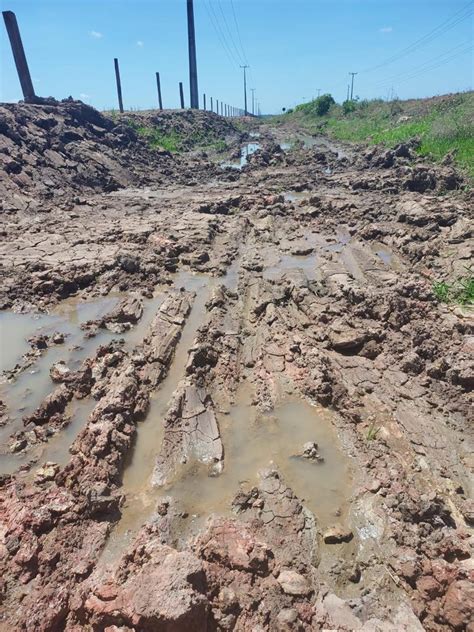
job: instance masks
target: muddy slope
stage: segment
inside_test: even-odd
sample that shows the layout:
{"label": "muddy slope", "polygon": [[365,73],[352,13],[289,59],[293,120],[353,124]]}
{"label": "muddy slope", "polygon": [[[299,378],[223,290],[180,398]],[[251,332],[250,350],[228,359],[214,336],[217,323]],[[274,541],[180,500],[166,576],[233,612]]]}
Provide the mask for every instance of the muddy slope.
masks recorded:
{"label": "muddy slope", "polygon": [[[241,169],[218,166],[201,157],[156,157],[173,163],[180,178],[164,177],[161,170],[112,190],[74,182],[75,168],[65,172],[80,192],[76,200],[52,193],[39,210],[13,205],[2,216],[2,341],[12,359],[1,386],[1,627],[17,630],[253,631],[258,630],[470,631],[474,596],[472,470],[473,317],[469,310],[439,305],[432,293],[432,280],[457,276],[472,260],[472,199],[454,169],[428,165],[413,157],[409,146],[359,152],[314,140],[284,152],[279,144],[289,132],[261,127],[257,150]],[[16,118],[51,116],[48,107],[9,106]],[[8,195],[29,195],[31,182],[21,188],[12,173],[2,183]],[[37,155],[28,137],[22,141],[23,160]],[[43,165],[34,164],[31,173],[40,180]],[[13,336],[18,327],[29,345]]]}

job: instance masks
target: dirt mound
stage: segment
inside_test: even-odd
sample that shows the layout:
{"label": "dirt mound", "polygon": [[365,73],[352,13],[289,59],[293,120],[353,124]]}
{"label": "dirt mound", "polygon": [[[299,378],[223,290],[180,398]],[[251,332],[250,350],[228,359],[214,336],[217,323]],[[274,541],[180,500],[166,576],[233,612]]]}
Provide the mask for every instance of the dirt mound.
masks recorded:
{"label": "dirt mound", "polygon": [[148,139],[151,145],[159,146],[161,142],[170,142],[180,151],[193,149],[197,147],[204,147],[228,140],[234,140],[240,137],[241,133],[230,120],[222,117],[212,112],[196,110],[168,110],[164,111],[150,111],[127,113],[119,116],[118,120],[137,130],[139,134]]}
{"label": "dirt mound", "polygon": [[[110,117],[79,101],[65,101],[51,104],[0,104],[0,187],[2,210],[34,208],[38,200],[62,197],[76,193],[109,192],[125,187],[152,183],[160,184],[171,177],[180,181],[192,180],[197,175],[189,172],[186,159],[171,155],[157,138],[173,135],[179,140],[179,148],[189,148],[199,143],[214,142],[227,136],[236,135],[236,130],[230,122],[212,113],[187,111],[178,112],[129,114],[119,117]],[[149,133],[155,134],[151,140]]]}

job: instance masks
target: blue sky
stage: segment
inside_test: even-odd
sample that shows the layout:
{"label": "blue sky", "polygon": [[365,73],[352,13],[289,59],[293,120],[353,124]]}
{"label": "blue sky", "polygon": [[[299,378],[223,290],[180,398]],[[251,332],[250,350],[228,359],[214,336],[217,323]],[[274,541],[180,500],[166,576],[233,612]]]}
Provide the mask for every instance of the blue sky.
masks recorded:
{"label": "blue sky", "polygon": [[[464,0],[195,0],[199,92],[242,107],[242,72],[238,66],[246,61],[251,66],[248,87],[255,88],[263,112],[275,112],[317,95],[318,90],[332,93],[337,101],[344,100],[350,71],[357,71],[354,93],[362,98],[386,97],[392,93],[402,98],[428,96],[473,88],[473,1]],[[117,107],[112,58],[119,57],[125,108],[147,108],[156,106],[155,70],[161,72],[164,107],[177,107],[179,102],[178,81],[184,81],[187,104],[189,100],[187,55],[186,0],[1,0],[2,9],[16,12],[36,92],[43,96],[80,98],[100,109]],[[0,25],[0,101],[18,101],[21,93],[5,29]],[[399,53],[447,21],[451,20],[403,56]]]}

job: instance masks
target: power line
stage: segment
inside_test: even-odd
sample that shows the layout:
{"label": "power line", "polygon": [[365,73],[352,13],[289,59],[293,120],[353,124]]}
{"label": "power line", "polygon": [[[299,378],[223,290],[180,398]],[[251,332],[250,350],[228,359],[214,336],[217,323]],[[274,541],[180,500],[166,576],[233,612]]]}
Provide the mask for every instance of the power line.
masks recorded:
{"label": "power line", "polygon": [[243,46],[237,19],[234,5],[233,0],[230,0],[233,16],[234,21],[236,28],[238,38],[242,52],[245,64],[248,64],[247,55],[246,57],[245,51]]}
{"label": "power line", "polygon": [[[228,25],[227,20],[224,13],[221,2],[218,0],[217,1],[223,20],[223,22],[228,34],[233,47],[236,53],[236,57],[239,59],[239,63],[245,64],[246,62],[240,53],[237,46],[235,42],[231,31]],[[211,5],[213,1],[211,0]]]}
{"label": "power line", "polygon": [[471,0],[465,7],[456,12],[449,18],[420,38],[397,53],[378,64],[360,72],[370,72],[388,65],[405,56],[443,34],[472,15],[472,11],[471,8],[474,3],[474,0]]}
{"label": "power line", "polygon": [[438,63],[433,64],[418,71],[404,77],[396,83],[400,84],[404,83],[421,75],[425,74],[425,73],[438,68],[443,65],[444,65],[452,60],[473,50],[473,46],[471,45],[462,50],[457,53],[452,55]]}
{"label": "power line", "polygon": [[385,85],[404,78],[407,74],[411,74],[414,72],[422,71],[424,67],[430,65],[440,59],[454,52],[463,47],[471,45],[471,40],[467,40],[463,42],[433,58],[428,60],[419,66],[415,67],[410,70],[402,72],[375,83],[376,86]]}
{"label": "power line", "polygon": [[221,31],[220,26],[217,21],[217,17],[215,13],[214,9],[210,3],[206,0],[204,0],[204,6],[205,6],[209,16],[214,29],[227,56],[232,66],[239,66],[239,62],[235,58],[226,41],[225,36]]}

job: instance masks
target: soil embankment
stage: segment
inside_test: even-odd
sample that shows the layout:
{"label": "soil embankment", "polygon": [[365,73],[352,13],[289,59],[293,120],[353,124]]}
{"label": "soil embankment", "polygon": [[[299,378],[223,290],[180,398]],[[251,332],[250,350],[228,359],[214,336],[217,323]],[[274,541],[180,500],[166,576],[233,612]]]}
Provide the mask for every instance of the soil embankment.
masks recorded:
{"label": "soil embankment", "polygon": [[[302,131],[252,125],[252,138],[212,113],[149,113],[113,119],[76,102],[53,106],[1,105],[0,144],[2,205],[0,319],[5,358],[1,392],[1,628],[32,631],[81,630],[135,631],[288,630],[440,631],[472,629],[472,464],[473,316],[466,307],[439,304],[432,291],[433,281],[460,277],[472,258],[472,198],[455,168],[425,164],[406,143],[391,150],[346,148],[303,137]],[[188,138],[198,129],[186,152],[174,153],[158,148],[160,138]],[[223,166],[198,149],[223,138],[229,150]],[[294,147],[284,148],[290,132]]]}

